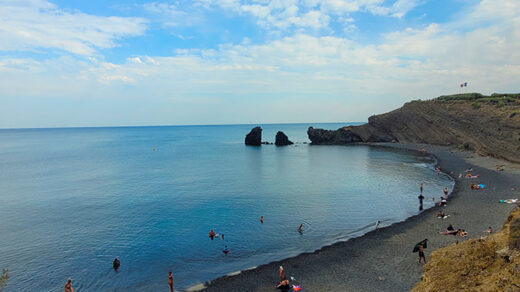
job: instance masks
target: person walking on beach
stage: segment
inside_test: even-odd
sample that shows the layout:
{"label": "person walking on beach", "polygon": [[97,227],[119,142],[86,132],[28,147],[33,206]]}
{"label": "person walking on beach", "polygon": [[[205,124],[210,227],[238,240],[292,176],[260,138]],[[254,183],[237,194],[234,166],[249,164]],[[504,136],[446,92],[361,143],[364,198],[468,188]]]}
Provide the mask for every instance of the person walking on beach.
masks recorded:
{"label": "person walking on beach", "polygon": [[171,270],[168,275],[168,283],[170,290],[170,292],[174,292],[174,290],[173,283],[174,285],[173,278]]}
{"label": "person walking on beach", "polygon": [[285,280],[284,271],[283,267],[281,265],[279,268],[280,282],[284,281]]}
{"label": "person walking on beach", "polygon": [[68,278],[67,282],[64,287],[64,292],[74,292],[74,290],[72,286],[72,282],[71,278]]}
{"label": "person walking on beach", "polygon": [[423,209],[423,201],[425,197],[422,195],[422,192],[418,197],[420,203],[419,210],[420,211],[424,210]]}
{"label": "person walking on beach", "polygon": [[423,243],[421,243],[418,245],[419,251],[419,265],[421,262],[421,257],[424,261],[424,264],[426,264],[426,258],[425,260],[424,250]]}

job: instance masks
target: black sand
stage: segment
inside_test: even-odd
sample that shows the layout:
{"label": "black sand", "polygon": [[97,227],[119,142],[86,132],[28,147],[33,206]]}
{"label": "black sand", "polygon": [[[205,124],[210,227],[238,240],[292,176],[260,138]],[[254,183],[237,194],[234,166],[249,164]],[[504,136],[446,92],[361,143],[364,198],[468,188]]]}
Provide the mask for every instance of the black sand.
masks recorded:
{"label": "black sand", "polygon": [[[412,252],[414,244],[426,238],[430,239],[425,250],[427,261],[431,251],[455,242],[486,235],[485,231],[490,225],[495,231],[500,228],[514,205],[498,203],[498,199],[519,198],[520,174],[506,171],[500,172],[470,164],[464,159],[475,154],[456,151],[446,147],[424,146],[426,150],[437,157],[442,171],[446,173],[453,171],[456,184],[446,207],[434,207],[404,221],[367,234],[361,237],[338,243],[321,249],[313,253],[302,254],[292,258],[260,266],[253,270],[244,271],[238,275],[213,280],[204,291],[280,291],[273,287],[279,282],[278,268],[282,264],[286,275],[293,275],[301,286],[303,291],[408,291],[420,280],[422,272],[422,264],[418,264],[418,254]],[[465,238],[449,235],[439,235],[443,231],[450,223],[456,228],[462,228],[469,232],[469,236]],[[457,175],[472,166],[475,173],[481,176],[477,179],[457,178]],[[423,146],[396,144],[379,144],[383,146],[415,150]],[[486,184],[486,189],[470,191],[470,182]],[[435,215],[441,209],[450,216],[446,219],[437,219]],[[439,196],[443,193],[440,188]]]}

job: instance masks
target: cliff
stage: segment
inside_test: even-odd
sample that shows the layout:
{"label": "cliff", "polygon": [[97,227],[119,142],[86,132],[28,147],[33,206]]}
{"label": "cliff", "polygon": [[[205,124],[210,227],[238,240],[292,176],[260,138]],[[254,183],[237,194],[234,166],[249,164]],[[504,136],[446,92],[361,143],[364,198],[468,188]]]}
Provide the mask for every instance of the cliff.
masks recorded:
{"label": "cliff", "polygon": [[517,206],[511,213],[501,230],[487,237],[479,239],[473,239],[436,250],[431,253],[430,260],[424,267],[424,273],[421,281],[411,290],[415,292],[424,291],[520,291],[520,253],[518,244],[520,239],[520,210]]}
{"label": "cliff", "polygon": [[312,144],[346,144],[354,142],[409,142],[442,145],[452,145],[462,149],[473,150],[480,154],[492,156],[515,162],[520,162],[520,94],[494,94],[490,96],[485,96],[477,93],[440,96],[435,99],[424,101],[413,101],[405,104],[399,109],[383,114],[370,117],[366,125],[345,127],[334,131],[310,128],[307,132]]}

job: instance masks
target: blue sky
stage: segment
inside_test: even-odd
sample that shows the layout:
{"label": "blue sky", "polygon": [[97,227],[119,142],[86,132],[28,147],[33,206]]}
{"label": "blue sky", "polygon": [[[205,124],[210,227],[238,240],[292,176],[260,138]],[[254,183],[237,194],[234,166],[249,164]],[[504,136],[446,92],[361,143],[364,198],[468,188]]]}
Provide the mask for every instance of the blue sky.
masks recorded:
{"label": "blue sky", "polygon": [[[143,125],[366,121],[368,116],[394,109],[409,100],[467,91],[487,93],[520,91],[520,1],[514,0],[283,0],[114,1],[52,0],[0,0],[0,128]],[[460,82],[468,82],[468,88],[459,89]]]}

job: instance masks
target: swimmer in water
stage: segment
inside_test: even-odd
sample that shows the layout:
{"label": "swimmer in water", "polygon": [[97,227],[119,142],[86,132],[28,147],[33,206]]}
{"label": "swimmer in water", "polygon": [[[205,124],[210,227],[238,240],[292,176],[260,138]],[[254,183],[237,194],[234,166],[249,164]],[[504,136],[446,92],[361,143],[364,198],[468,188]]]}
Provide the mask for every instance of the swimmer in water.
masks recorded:
{"label": "swimmer in water", "polygon": [[213,229],[211,229],[208,235],[211,239],[212,241],[216,235]]}
{"label": "swimmer in water", "polygon": [[222,252],[227,255],[229,252],[230,251],[227,245],[226,245]]}
{"label": "swimmer in water", "polygon": [[298,227],[298,232],[302,233],[303,229],[302,231],[303,225],[303,223],[299,225],[301,226]]}
{"label": "swimmer in water", "polygon": [[260,221],[263,225],[263,216],[260,217]]}

